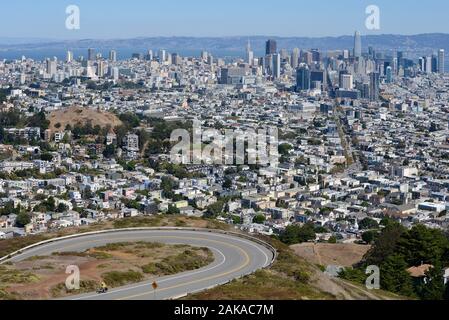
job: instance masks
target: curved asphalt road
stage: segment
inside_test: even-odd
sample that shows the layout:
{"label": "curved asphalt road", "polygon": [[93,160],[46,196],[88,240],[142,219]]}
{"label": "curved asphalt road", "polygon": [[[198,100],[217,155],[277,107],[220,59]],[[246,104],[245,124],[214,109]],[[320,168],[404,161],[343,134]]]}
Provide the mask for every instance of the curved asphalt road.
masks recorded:
{"label": "curved asphalt road", "polygon": [[[94,293],[70,297],[73,300],[154,300],[175,299],[191,293],[199,292],[215,286],[223,284],[229,281],[252,273],[269,265],[273,258],[273,253],[266,247],[257,243],[237,236],[201,231],[167,230],[140,230],[138,231],[125,231],[114,233],[106,233],[94,235],[88,235],[54,242],[28,250],[10,259],[14,262],[23,260],[35,256],[43,256],[50,255],[55,252],[81,252],[91,248],[102,246],[110,243],[143,241],[150,242],[159,242],[169,244],[183,244],[200,247],[208,247],[213,253],[216,259],[212,264],[204,268],[171,276],[156,278],[146,282],[113,289],[106,294],[99,295]],[[151,285],[154,280],[158,283],[159,287],[155,293]]]}

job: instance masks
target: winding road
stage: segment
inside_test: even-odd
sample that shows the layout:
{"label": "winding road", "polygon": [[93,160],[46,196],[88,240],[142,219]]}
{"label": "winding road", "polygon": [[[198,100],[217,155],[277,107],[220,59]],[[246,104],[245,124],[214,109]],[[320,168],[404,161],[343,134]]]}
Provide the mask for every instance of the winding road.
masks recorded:
{"label": "winding road", "polygon": [[[272,263],[275,254],[273,250],[259,241],[254,241],[249,238],[218,232],[172,229],[158,230],[133,230],[119,231],[96,234],[80,235],[73,238],[64,239],[44,244],[33,248],[27,249],[11,258],[10,261],[17,262],[35,256],[43,256],[50,255],[55,252],[81,252],[91,248],[102,246],[110,243],[143,241],[150,242],[157,242],[169,244],[182,244],[200,247],[207,247],[213,252],[215,259],[213,263],[204,268],[171,276],[157,278],[141,283],[113,289],[107,293],[101,295],[94,293],[68,297],[72,300],[157,300],[176,299],[192,293],[199,292],[223,284],[240,277],[251,274],[260,269],[267,267]],[[156,281],[159,287],[155,292],[152,287],[152,281]]]}

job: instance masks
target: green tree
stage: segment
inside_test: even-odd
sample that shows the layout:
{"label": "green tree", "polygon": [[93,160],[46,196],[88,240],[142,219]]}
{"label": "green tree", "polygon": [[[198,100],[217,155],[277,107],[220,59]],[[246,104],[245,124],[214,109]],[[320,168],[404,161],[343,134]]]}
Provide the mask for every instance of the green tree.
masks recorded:
{"label": "green tree", "polygon": [[398,294],[411,297],[414,296],[413,285],[412,279],[410,275],[407,271],[407,263],[401,255],[395,254],[388,257],[380,266],[381,273],[380,274],[380,282],[382,289]]}
{"label": "green tree", "polygon": [[68,209],[69,211],[69,207],[65,204],[63,203],[59,203],[58,208],[57,206],[56,212],[62,213],[67,211]]}
{"label": "green tree", "polygon": [[[449,247],[449,240],[442,231],[435,229],[430,229],[423,225],[417,225],[402,235],[398,243],[398,252],[404,256],[407,263],[411,266],[421,265],[423,263],[434,264],[443,257],[444,257]],[[447,263],[449,261],[443,261],[443,263]]]}
{"label": "green tree", "polygon": [[290,152],[293,148],[290,144],[288,144],[284,143],[284,144],[279,145],[278,150],[279,154],[283,156],[288,156]]}
{"label": "green tree", "polygon": [[446,289],[444,283],[444,270],[440,262],[436,261],[435,266],[427,271],[425,275],[426,279],[425,283],[424,281],[418,286],[417,291],[420,299],[425,300],[432,300],[430,301],[443,300],[444,298]]}
{"label": "green tree", "polygon": [[359,222],[359,228],[362,230],[377,229],[379,228],[379,224],[373,219],[369,218],[365,218]]}
{"label": "green tree", "polygon": [[41,156],[41,160],[45,161],[49,161],[49,162],[53,160],[53,156],[49,153],[43,153]]}
{"label": "green tree", "polygon": [[362,234],[362,240],[367,243],[370,244],[374,242],[378,235],[376,231],[367,231]]}
{"label": "green tree", "polygon": [[406,232],[406,229],[399,224],[395,223],[385,228],[375,242],[372,248],[368,252],[365,256],[361,264],[365,266],[372,265],[380,265],[388,257],[396,252],[397,248],[397,244],[400,239],[402,234]]}
{"label": "green tree", "polygon": [[328,241],[328,243],[332,244],[336,244],[337,242],[337,238],[335,236],[331,236]]}
{"label": "green tree", "polygon": [[175,215],[180,214],[180,210],[174,205],[169,205],[168,209],[167,214],[171,215]]}
{"label": "green tree", "polygon": [[261,214],[256,215],[253,219],[253,223],[258,224],[263,224],[266,220],[265,215]]}
{"label": "green tree", "polygon": [[225,182],[224,180],[222,187],[225,189],[228,189],[232,187],[233,184],[231,179],[227,178],[225,178]]}
{"label": "green tree", "polygon": [[205,215],[207,218],[211,218],[216,217],[222,213],[223,212],[225,203],[222,201],[218,201],[213,204],[207,207],[207,209]]}
{"label": "green tree", "polygon": [[294,225],[288,226],[284,232],[280,236],[280,240],[286,244],[291,245],[310,241],[316,239],[315,227],[314,227],[313,223],[308,223],[302,226]]}
{"label": "green tree", "polygon": [[104,151],[103,152],[103,156],[106,158],[110,159],[114,157],[115,153],[116,150],[115,145],[111,144],[112,145],[107,145]]}
{"label": "green tree", "polygon": [[31,222],[31,218],[29,214],[22,212],[18,214],[16,220],[16,226],[20,228],[22,228],[27,225]]}

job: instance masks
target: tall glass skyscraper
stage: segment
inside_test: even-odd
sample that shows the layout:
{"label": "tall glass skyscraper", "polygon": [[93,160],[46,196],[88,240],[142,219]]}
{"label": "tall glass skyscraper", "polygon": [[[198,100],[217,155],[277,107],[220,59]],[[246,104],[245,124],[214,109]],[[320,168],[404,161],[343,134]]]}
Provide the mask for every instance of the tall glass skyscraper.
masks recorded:
{"label": "tall glass skyscraper", "polygon": [[438,72],[441,74],[445,72],[445,51],[446,50],[443,49],[439,50],[438,59]]}
{"label": "tall glass skyscraper", "polygon": [[354,57],[359,58],[362,56],[362,44],[360,32],[356,31],[355,33],[354,40]]}
{"label": "tall glass skyscraper", "polygon": [[305,64],[301,64],[297,70],[296,80],[297,86],[297,91],[303,91],[310,90],[311,82],[311,76],[309,67]]}
{"label": "tall glass skyscraper", "polygon": [[277,53],[277,42],[275,40],[271,39],[266,42],[266,55],[271,55]]}

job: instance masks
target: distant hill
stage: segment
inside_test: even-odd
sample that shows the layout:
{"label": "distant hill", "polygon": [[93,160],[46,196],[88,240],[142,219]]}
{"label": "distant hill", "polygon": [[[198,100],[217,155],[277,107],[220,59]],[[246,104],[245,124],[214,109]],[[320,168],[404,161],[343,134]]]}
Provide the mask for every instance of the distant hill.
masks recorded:
{"label": "distant hill", "polygon": [[[253,48],[257,54],[263,54],[265,42],[269,37],[278,40],[278,48],[291,49],[295,47],[304,49],[315,48],[322,50],[349,49],[353,48],[353,35],[348,36],[311,38],[307,37],[279,37],[257,36],[213,37],[146,37],[130,39],[111,39],[107,40],[95,39],[90,39],[63,41],[44,40],[40,41],[34,39],[28,43],[10,41],[0,38],[0,53],[8,51],[56,49],[84,50],[91,47],[100,50],[112,49],[141,52],[148,49],[156,50],[162,48],[174,52],[189,52],[205,50],[215,53],[221,52],[243,54],[247,43],[249,39]],[[442,48],[449,51],[449,34],[433,33],[431,34],[407,35],[374,35],[362,36],[362,44],[365,49],[370,46],[383,51],[395,50],[429,52]]]}

